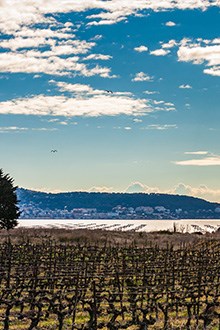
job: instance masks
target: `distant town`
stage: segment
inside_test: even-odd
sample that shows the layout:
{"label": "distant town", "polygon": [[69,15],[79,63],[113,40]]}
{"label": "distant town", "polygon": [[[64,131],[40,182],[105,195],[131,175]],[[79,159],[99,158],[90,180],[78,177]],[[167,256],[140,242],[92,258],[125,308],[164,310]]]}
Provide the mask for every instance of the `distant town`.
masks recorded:
{"label": "distant town", "polygon": [[189,214],[188,212],[181,209],[177,209],[173,212],[167,209],[162,206],[156,206],[155,208],[149,207],[142,207],[142,206],[135,208],[130,207],[128,208],[120,206],[113,208],[111,212],[99,212],[94,208],[78,208],[70,210],[64,209],[57,209],[53,210],[47,209],[42,209],[38,207],[27,206],[23,205],[21,209],[21,218],[26,219],[38,218],[47,219],[113,219],[185,219],[207,219],[220,218],[220,208],[216,208],[214,212],[211,210],[198,210],[196,213],[192,212]]}
{"label": "distant town", "polygon": [[[220,205],[216,203],[211,203],[204,200],[188,196],[149,194],[114,194],[92,193],[76,193],[50,194],[21,189],[19,191],[21,219],[133,219],[220,219]],[[93,206],[98,205],[97,208]]]}

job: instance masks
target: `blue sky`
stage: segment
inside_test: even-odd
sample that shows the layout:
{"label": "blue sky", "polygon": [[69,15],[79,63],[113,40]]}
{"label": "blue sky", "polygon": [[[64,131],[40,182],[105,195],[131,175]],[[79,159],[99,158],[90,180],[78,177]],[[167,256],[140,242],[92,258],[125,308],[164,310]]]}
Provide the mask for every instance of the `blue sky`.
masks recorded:
{"label": "blue sky", "polygon": [[[103,0],[61,0],[40,1],[28,0],[0,0],[0,143],[1,167],[13,176],[17,185],[26,188],[53,192],[82,190],[91,191],[126,191],[161,192],[187,194],[220,202],[220,186],[218,178],[220,173],[219,129],[220,113],[219,109],[220,65],[220,30],[218,1],[183,1]],[[50,153],[51,149],[57,149],[58,153]]]}

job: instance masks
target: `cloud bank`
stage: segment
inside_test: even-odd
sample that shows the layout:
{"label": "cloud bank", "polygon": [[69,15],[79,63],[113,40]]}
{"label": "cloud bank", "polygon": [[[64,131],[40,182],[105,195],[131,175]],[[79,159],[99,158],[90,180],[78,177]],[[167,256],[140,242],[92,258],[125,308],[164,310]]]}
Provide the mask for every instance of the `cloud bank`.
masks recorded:
{"label": "cloud bank", "polygon": [[63,1],[53,0],[48,1],[42,0],[22,0],[18,1],[14,0],[2,0],[0,4],[0,31],[6,33],[10,33],[19,29],[21,26],[55,21],[54,17],[49,15],[62,13],[81,12],[86,12],[90,10],[95,9],[99,11],[97,14],[87,15],[89,25],[107,25],[116,23],[125,20],[128,16],[137,14],[141,11],[147,10],[160,11],[178,9],[182,10],[189,9],[193,10],[194,9],[206,10],[210,7],[219,6],[219,0],[208,1],[210,0],[187,0],[183,1],[179,0],[161,0],[157,1],[153,0],[135,0],[131,1],[123,0],[112,0],[108,1],[102,0],[87,0],[83,1],[75,0],[61,0]]}
{"label": "cloud bank", "polygon": [[61,95],[51,96],[47,96],[42,94],[24,98],[18,98],[3,102],[0,102],[0,114],[34,115],[45,116],[61,116],[70,117],[81,116],[92,117],[105,116],[128,115],[139,116],[158,111],[170,111],[175,110],[173,103],[163,101],[159,101],[160,105],[158,108],[158,102],[143,98],[144,99],[135,98],[131,92],[119,92],[109,93],[105,90],[93,89],[90,85],[82,84],[72,84],[60,81],[50,80],[49,83],[56,86]]}
{"label": "cloud bank", "polygon": [[132,182],[124,191],[124,192],[133,193],[165,193],[172,194],[185,195],[202,198],[211,201],[219,201],[220,203],[220,189],[216,189],[210,188],[205,185],[202,184],[197,187],[193,187],[193,186],[182,183],[180,183],[169,189],[165,189],[163,190],[158,187],[152,187],[147,185],[140,182]]}

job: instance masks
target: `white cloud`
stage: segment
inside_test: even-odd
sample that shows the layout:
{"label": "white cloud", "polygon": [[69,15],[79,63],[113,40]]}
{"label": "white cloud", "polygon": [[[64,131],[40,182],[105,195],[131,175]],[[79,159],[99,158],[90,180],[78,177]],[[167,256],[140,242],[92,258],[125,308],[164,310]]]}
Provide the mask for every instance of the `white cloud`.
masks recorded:
{"label": "white cloud", "polygon": [[14,126],[10,126],[8,127],[0,127],[0,133],[16,133],[30,131],[54,131],[58,129],[55,128],[43,128],[45,127],[37,128],[21,127]]}
{"label": "white cloud", "polygon": [[153,81],[153,78],[155,77],[150,76],[147,74],[143,72],[138,72],[140,73],[137,73],[133,79],[131,80],[136,82],[139,81],[149,81],[149,82]]}
{"label": "white cloud", "polygon": [[[2,50],[0,53],[0,72],[16,73],[20,72],[23,73],[61,75],[76,75],[89,76],[98,75],[104,78],[114,78],[117,76],[111,74],[111,69],[107,67],[98,66],[100,65],[93,66],[82,63],[83,58],[75,55],[81,55],[86,54],[97,44],[94,42],[88,42],[84,40],[78,40],[72,32],[71,27],[72,25],[67,22],[69,27],[63,24],[53,20],[53,30],[52,27],[45,28],[45,26],[35,28],[32,26],[22,26],[21,28],[11,32],[14,36],[0,41],[0,49]],[[111,55],[92,54],[84,58],[86,60],[107,60],[111,58]],[[0,11],[0,32],[1,30],[1,21],[2,17]]]}
{"label": "white cloud", "polygon": [[148,47],[147,47],[143,45],[142,45],[138,47],[135,47],[134,49],[135,51],[140,52],[147,52],[148,51]]}
{"label": "white cloud", "polygon": [[165,109],[168,111],[175,111],[177,109],[174,107],[169,107]]}
{"label": "white cloud", "polygon": [[0,102],[0,114],[14,114],[58,116],[74,117],[77,116],[87,116],[91,117],[102,116],[111,116],[122,115],[120,114],[137,116],[157,111],[170,111],[176,108],[168,108],[166,104],[172,104],[164,102],[159,108],[153,104],[152,100],[134,98],[130,92],[124,92],[108,93],[104,90],[94,89],[89,85],[81,84],[70,84],[65,82],[50,80],[49,82],[57,86],[60,92],[68,92],[72,94],[71,96],[58,95],[54,96],[37,95],[30,97],[13,99],[9,101]]}
{"label": "white cloud", "polygon": [[88,55],[88,56],[83,59],[85,60],[108,60],[112,58],[113,57],[109,55],[99,54],[92,54]]}
{"label": "white cloud", "polygon": [[171,27],[177,26],[176,25],[176,23],[172,21],[169,21],[165,23],[166,26]]}
{"label": "white cloud", "polygon": [[73,84],[59,81],[51,80],[49,82],[50,84],[54,84],[58,87],[61,92],[69,92],[75,94],[79,96],[89,96],[89,97],[93,95],[106,95],[114,97],[119,96],[130,96],[134,95],[130,92],[113,92],[109,94],[110,93],[106,90],[94,89],[89,85],[83,84]]}
{"label": "white cloud", "polygon": [[[68,192],[67,190],[63,190],[58,188],[45,187],[41,186],[37,186],[33,187],[30,186],[26,188],[33,191],[48,193],[55,193],[53,194],[60,193],[64,193]],[[77,191],[81,191],[83,190],[79,190]],[[53,155],[54,157],[54,154]]]}
{"label": "white cloud", "polygon": [[31,38],[20,38],[22,37],[7,39],[9,40],[4,40],[0,41],[0,48],[9,49],[13,51],[16,51],[17,49],[26,48],[37,48],[39,47],[48,45],[51,46],[56,42],[52,39],[47,40],[47,39],[43,37],[38,37],[34,36]]}
{"label": "white cloud", "polygon": [[[189,9],[199,9],[204,10],[213,6],[219,6],[219,1],[215,0],[211,1],[207,0],[202,0],[198,1],[194,0],[185,0],[184,2],[181,0],[159,0],[161,1],[150,0],[146,1],[142,0],[135,0],[131,1],[123,0],[114,0],[110,1],[100,0],[87,0],[83,1],[75,0],[50,1],[40,0],[36,1],[34,0],[2,0],[0,15],[0,30],[4,33],[13,33],[21,29],[21,27],[33,24],[46,23],[50,22],[55,24],[55,19],[49,15],[53,14],[77,12],[82,12],[94,9],[101,11],[96,14],[88,16],[89,23],[90,25],[113,24],[125,20],[129,16],[134,14],[138,15],[141,11],[150,9],[154,11],[160,11],[178,9],[182,10]],[[69,28],[72,26],[70,25],[64,27]]]}
{"label": "white cloud", "polygon": [[170,51],[169,50],[161,49],[156,49],[158,50],[151,51],[150,54],[156,56],[164,56],[170,53]]}
{"label": "white cloud", "polygon": [[89,86],[91,85],[81,84],[72,84],[58,81],[50,80],[49,83],[54,84],[58,87],[61,92],[68,92],[78,94],[96,95],[101,94],[105,94],[107,93],[103,90],[96,90],[91,87]]}
{"label": "white cloud", "polygon": [[209,156],[199,159],[193,159],[181,161],[177,161],[173,162],[177,165],[186,166],[219,166],[220,164],[220,156],[216,155],[211,155],[213,156]]}
{"label": "white cloud", "polygon": [[162,43],[162,48],[168,49],[172,48],[177,45],[177,43],[174,39],[170,39],[172,40],[168,40],[170,41],[166,43]]}
{"label": "white cloud", "polygon": [[180,0],[176,0],[175,2],[171,0],[167,0],[159,1],[151,0],[147,1],[137,0],[129,1],[114,0],[110,1],[100,1],[99,3],[100,7],[99,8],[105,10],[100,13],[87,17],[94,20],[88,24],[92,25],[113,24],[125,20],[129,16],[133,14],[139,15],[138,11],[146,9],[150,9],[155,11],[159,11],[177,9],[183,10],[186,9],[194,9],[196,8],[204,10],[208,8],[209,6],[213,6],[218,4],[217,0],[211,3],[210,1],[206,0],[195,1],[187,0],[183,2]]}
{"label": "white cloud", "polygon": [[55,128],[50,128],[43,127],[39,128],[33,128],[30,130],[35,131],[56,131],[59,129]]}
{"label": "white cloud", "polygon": [[190,41],[192,40],[183,39],[177,53],[179,61],[186,62],[191,62],[194,64],[201,64],[205,63],[208,68],[204,69],[203,72],[210,75],[216,76],[220,76],[220,46],[217,39],[211,40],[205,40],[199,39],[195,42]]}
{"label": "white cloud", "polygon": [[178,87],[181,89],[192,89],[192,86],[188,84],[183,84]]}
{"label": "white cloud", "polygon": [[[161,100],[158,101],[156,100],[151,101],[155,104],[164,104],[165,101]],[[173,104],[172,103],[172,105],[173,105]]]}
{"label": "white cloud", "polygon": [[[20,29],[15,31],[13,34],[16,37],[12,39],[21,38],[35,38],[54,39],[64,39],[68,40],[74,38],[75,38],[75,34],[71,33],[73,32],[67,33],[65,28],[59,28],[59,30],[53,30],[50,28],[33,28],[25,26],[24,26]],[[66,24],[65,22],[64,26]]]}
{"label": "white cloud", "polygon": [[112,187],[100,186],[94,186],[92,187],[87,191],[92,192],[100,192],[104,193],[104,192],[108,193],[113,192],[113,188]]}
{"label": "white cloud", "polygon": [[151,124],[153,125],[149,125],[146,127],[142,129],[153,130],[163,130],[174,129],[178,128],[176,124],[163,124],[165,125],[157,124]]}
{"label": "white cloud", "polygon": [[81,54],[85,54],[95,46],[95,43],[93,42],[88,42],[84,40],[80,40],[74,39],[76,40],[61,41],[56,44],[57,45],[52,45],[51,50],[51,51],[46,52],[42,52],[43,56],[47,56],[64,55],[72,55],[72,54],[76,55]]}
{"label": "white cloud", "polygon": [[95,14],[87,16],[87,18],[93,20],[87,24],[89,25],[109,25],[117,23],[121,21],[125,21],[126,20],[126,16],[128,16],[132,14],[132,12],[130,9],[126,9],[125,7],[121,10],[122,9],[118,10],[117,8],[113,11],[103,11],[97,14]]}
{"label": "white cloud", "polygon": [[[60,75],[83,75],[87,76],[98,75],[105,78],[112,78],[117,76],[111,74],[111,68],[99,67],[92,68],[85,66],[80,62],[83,59],[74,59],[72,55],[85,54],[96,44],[82,40],[77,40],[74,33],[76,27],[70,22],[61,23],[57,21],[58,14],[62,14],[76,12],[87,12],[95,8],[97,13],[86,17],[89,25],[113,24],[122,21],[126,21],[127,17],[131,15],[145,15],[144,10],[149,9],[156,11],[170,10],[175,9],[193,9],[198,8],[204,10],[209,7],[219,5],[219,0],[210,1],[206,0],[187,0],[183,2],[179,0],[165,0],[161,1],[149,0],[150,1],[138,0],[129,1],[123,0],[113,0],[109,1],[99,0],[87,0],[83,1],[73,0],[52,1],[36,0],[2,0],[0,15],[0,32],[4,34],[8,34],[8,38],[0,42],[0,47],[6,51],[1,54],[0,62],[1,64],[0,72],[14,72],[55,74]],[[219,50],[219,37],[211,41],[203,40],[206,46],[201,48],[206,48],[205,54],[201,55],[188,53],[192,51],[193,44],[189,45],[186,40],[181,46],[178,52],[179,61],[191,61],[194,63],[207,62],[209,67],[204,70],[204,73],[218,76],[220,75]],[[173,45],[170,40],[170,44],[162,44],[162,49],[157,49],[151,52],[152,55],[160,56],[164,56],[168,54]],[[86,60],[108,60],[110,55],[92,54],[86,57]],[[134,49],[137,51],[147,51],[147,47],[142,45]],[[96,35],[93,40],[99,40],[100,35]],[[204,54],[204,49],[198,49],[197,53],[203,51]],[[50,49],[42,51],[45,46]],[[167,22],[168,26],[175,23]],[[9,56],[8,61],[3,55]],[[24,62],[27,62],[27,70],[25,67]],[[63,58],[67,55],[67,59]]]}
{"label": "white cloud", "polygon": [[220,189],[216,189],[210,188],[205,185],[201,185],[197,187],[193,187],[189,185],[187,185],[183,183],[180,183],[172,189],[171,190],[172,193],[182,195],[188,195],[201,198],[212,201],[219,201],[220,203]]}
{"label": "white cloud", "polygon": [[149,95],[158,94],[160,93],[157,91],[149,91],[147,90],[142,93]]}
{"label": "white cloud", "polygon": [[159,192],[159,188],[157,187],[150,187],[142,183],[138,182],[132,182],[125,190],[124,192],[127,193],[154,193]]}
{"label": "white cloud", "polygon": [[20,72],[27,73],[43,73],[53,75],[58,75],[62,76],[67,75],[81,75],[89,77],[95,75],[99,75],[104,78],[115,78],[116,76],[111,74],[111,69],[107,67],[102,67],[98,65],[92,68],[88,68],[84,63],[80,63],[78,56],[73,56],[65,58],[60,57],[55,55],[46,54],[39,52],[30,51],[25,53],[13,53],[15,52],[7,53],[0,53],[0,72],[16,73]]}
{"label": "white cloud", "polygon": [[91,40],[95,41],[100,40],[103,38],[103,35],[96,35],[89,40]]}
{"label": "white cloud", "polygon": [[[82,188],[74,190],[76,191],[101,192],[111,193],[112,192],[135,193],[144,193],[148,194],[153,193],[169,194],[186,195],[200,198],[214,202],[220,202],[220,189],[211,188],[203,184],[199,185],[198,187],[194,187],[190,185],[183,183],[179,183],[173,187],[165,189],[161,189],[157,186],[153,187],[138,181],[135,181],[130,184],[123,190],[120,190],[113,187],[105,186],[94,186],[87,190]],[[29,187],[29,189],[38,191],[47,192],[59,193],[60,192],[67,192],[58,189],[54,189],[42,187]]]}
{"label": "white cloud", "polygon": [[143,121],[143,120],[138,118],[134,118],[133,121],[133,122],[138,123],[144,122]]}
{"label": "white cloud", "polygon": [[202,198],[207,200],[214,201],[219,201],[220,203],[220,189],[216,189],[210,188],[205,185],[199,185],[198,187],[194,187],[183,183],[180,183],[175,186],[168,189],[163,190],[158,187],[152,187],[147,185],[140,182],[133,182],[126,188],[124,192],[133,193],[165,193],[172,194],[185,195]]}
{"label": "white cloud", "polygon": [[203,73],[204,72],[206,74],[208,74],[214,76],[220,76],[220,66],[215,66],[213,67],[208,69],[204,69]]}
{"label": "white cloud", "polygon": [[8,127],[0,127],[0,133],[4,133],[15,132],[19,132],[26,131],[29,129],[25,127],[10,126]]}
{"label": "white cloud", "polygon": [[59,28],[59,30],[53,30],[50,28],[33,28],[24,26],[20,29],[14,32],[12,37],[6,40],[2,40],[0,43],[0,48],[7,48],[14,51],[21,48],[36,48],[40,46],[53,46],[57,43],[59,44],[64,39],[68,44],[72,39],[72,43],[75,48],[79,48],[80,43],[86,45],[88,49],[92,48],[96,43],[87,43],[84,41],[81,42],[77,40],[74,40],[75,34],[71,33],[67,33],[65,28]]}
{"label": "white cloud", "polygon": [[[176,40],[172,39],[167,42],[160,42],[162,49],[158,49],[150,52],[150,54],[159,56],[163,55],[164,56],[171,51],[169,49],[176,47],[177,53],[178,61],[187,62],[191,62],[194,64],[199,65],[203,64],[207,67],[202,71],[206,74],[216,76],[220,76],[220,38],[209,39],[211,40],[206,39],[198,38],[194,40],[188,38],[184,38],[178,42]],[[185,86],[184,84],[180,86]]]}
{"label": "white cloud", "polygon": [[[174,103],[170,102],[167,102],[163,100],[155,100],[151,99],[149,100],[151,104],[152,104],[155,109],[159,111],[160,110],[172,111],[176,110]],[[160,128],[160,125],[159,126]]]}
{"label": "white cloud", "polygon": [[[104,19],[102,20],[89,22],[87,25],[90,26],[108,25],[111,25],[117,23],[121,21],[126,20],[126,17],[122,16],[123,17],[112,17],[115,19]],[[98,18],[101,18],[102,16],[101,14],[96,16]],[[92,16],[94,16],[96,15],[92,15],[90,16],[88,16],[88,18],[92,18]],[[93,19],[94,18],[96,17],[93,17]]]}
{"label": "white cloud", "polygon": [[197,155],[207,155],[208,153],[208,151],[189,151],[191,152],[186,152],[183,154]]}
{"label": "white cloud", "polygon": [[140,99],[134,99],[124,96],[120,96],[114,97],[106,95],[99,95],[89,98],[75,97],[77,98],[70,98],[63,96],[50,96],[39,95],[29,98],[22,98],[4,102],[0,102],[0,114],[16,114],[35,115],[65,116],[69,117],[80,116],[87,116],[91,117],[102,116],[113,116],[122,114],[127,115],[142,115],[154,111],[153,107],[148,106],[146,100]]}
{"label": "white cloud", "polygon": [[208,46],[200,46],[195,44],[191,45],[190,44],[187,46],[181,46],[178,51],[178,56],[180,61],[183,61],[187,62],[191,61],[196,64],[200,64],[204,62],[205,61],[207,61],[209,66],[215,65],[219,65],[220,63],[220,56],[219,58],[220,50],[220,45]]}

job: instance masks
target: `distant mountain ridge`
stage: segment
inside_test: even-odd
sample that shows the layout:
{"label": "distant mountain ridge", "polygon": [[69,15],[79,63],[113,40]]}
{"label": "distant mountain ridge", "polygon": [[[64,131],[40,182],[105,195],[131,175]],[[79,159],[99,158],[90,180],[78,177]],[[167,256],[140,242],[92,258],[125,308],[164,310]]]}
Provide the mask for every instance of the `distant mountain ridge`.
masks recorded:
{"label": "distant mountain ridge", "polygon": [[148,215],[157,214],[160,219],[164,213],[165,218],[172,218],[177,216],[183,218],[220,218],[220,204],[206,201],[202,199],[189,196],[162,194],[153,193],[149,194],[141,193],[109,193],[87,192],[48,193],[34,191],[21,188],[17,189],[18,198],[20,202],[20,206],[23,212],[24,217],[28,217],[27,214],[34,215],[34,213],[30,210],[41,210],[41,214],[47,211],[48,216],[58,210],[65,210],[66,215],[70,214],[66,217],[75,217],[74,213],[79,209],[90,209],[93,214],[97,211],[97,216],[100,214],[112,214],[112,217],[117,217],[117,214],[132,216],[135,216],[136,212],[139,217],[145,214]]}

